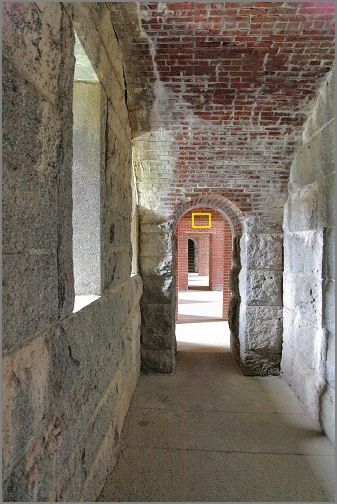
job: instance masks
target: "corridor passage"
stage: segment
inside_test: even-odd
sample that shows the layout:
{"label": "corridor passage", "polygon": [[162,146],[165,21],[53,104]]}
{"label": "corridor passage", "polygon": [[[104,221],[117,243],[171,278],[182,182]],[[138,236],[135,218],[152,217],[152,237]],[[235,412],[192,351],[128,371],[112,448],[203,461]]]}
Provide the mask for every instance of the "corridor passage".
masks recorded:
{"label": "corridor passage", "polygon": [[312,421],[283,380],[278,377],[244,377],[229,353],[212,353],[178,352],[177,372],[173,376],[155,375],[142,375],[137,385],[122,433],[121,451],[117,464],[108,478],[98,501],[330,501],[334,501],[334,457],[332,445],[320,432],[319,425]]}
{"label": "corridor passage", "polygon": [[230,352],[230,334],[228,322],[223,319],[223,291],[197,290],[205,284],[204,277],[197,275],[189,274],[189,283],[190,277],[196,287],[192,290],[178,292],[178,318],[176,322],[176,329],[177,347],[178,351],[217,352]]}

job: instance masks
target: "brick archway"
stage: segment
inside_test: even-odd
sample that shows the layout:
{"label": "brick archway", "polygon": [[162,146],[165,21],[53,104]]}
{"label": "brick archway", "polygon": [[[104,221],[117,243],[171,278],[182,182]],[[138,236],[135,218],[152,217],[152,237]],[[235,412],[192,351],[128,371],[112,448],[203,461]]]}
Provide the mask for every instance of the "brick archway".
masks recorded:
{"label": "brick archway", "polygon": [[[231,348],[234,354],[238,357],[238,343],[240,298],[239,289],[239,274],[241,269],[240,250],[240,240],[243,230],[243,223],[244,215],[240,209],[230,200],[220,195],[202,195],[181,203],[176,208],[173,216],[174,228],[174,233],[176,234],[178,222],[187,213],[196,208],[209,208],[218,212],[226,219],[230,226],[232,234],[232,267],[230,273],[229,289],[231,293],[230,301],[223,299],[223,306],[227,305],[228,311],[228,318],[231,334]],[[176,282],[175,297],[175,319],[178,315],[178,287]],[[177,265],[175,260],[174,275],[177,279]],[[176,257],[177,255],[177,247],[176,249]]]}
{"label": "brick archway", "polygon": [[195,208],[211,208],[223,214],[230,224],[233,235],[233,237],[242,235],[243,218],[244,216],[241,210],[230,200],[220,195],[201,195],[179,204],[176,208],[173,216],[175,227],[182,216],[189,211]]}

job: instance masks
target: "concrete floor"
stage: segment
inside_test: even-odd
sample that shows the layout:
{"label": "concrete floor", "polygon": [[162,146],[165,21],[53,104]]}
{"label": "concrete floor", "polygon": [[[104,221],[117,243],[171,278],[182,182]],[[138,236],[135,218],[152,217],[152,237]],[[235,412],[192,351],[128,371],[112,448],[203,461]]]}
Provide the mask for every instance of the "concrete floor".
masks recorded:
{"label": "concrete floor", "polygon": [[318,424],[310,419],[287,385],[278,377],[244,377],[229,353],[178,352],[177,370],[174,376],[152,375],[141,375],[126,420],[121,439],[122,448],[116,467],[107,480],[99,501],[267,501],[334,501],[334,451],[332,445],[320,432]]}
{"label": "concrete floor", "polygon": [[176,326],[176,334],[178,351],[217,352],[230,352],[230,334],[228,322],[222,320],[223,310],[223,291],[215,291],[193,290],[191,291],[180,291],[178,294],[178,318]]}
{"label": "concrete floor", "polygon": [[209,276],[202,276],[197,273],[188,273],[188,287],[190,288],[194,288],[199,286],[204,287],[208,287],[209,285]]}

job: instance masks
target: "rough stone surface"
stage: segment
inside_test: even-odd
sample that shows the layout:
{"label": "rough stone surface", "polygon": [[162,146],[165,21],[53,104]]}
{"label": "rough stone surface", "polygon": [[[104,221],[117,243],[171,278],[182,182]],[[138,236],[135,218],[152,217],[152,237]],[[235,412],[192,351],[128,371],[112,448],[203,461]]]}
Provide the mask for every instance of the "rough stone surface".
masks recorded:
{"label": "rough stone surface", "polygon": [[285,273],[284,276],[284,307],[292,310],[297,313],[299,313],[302,318],[309,321],[314,325],[318,327],[322,321],[322,282],[321,278],[312,276],[307,276],[303,274]]}
{"label": "rough stone surface", "polygon": [[335,444],[335,388],[328,386],[323,395],[322,400],[320,404],[321,409],[320,418],[322,426],[326,434],[331,441]]}
{"label": "rough stone surface", "polygon": [[[132,255],[130,229],[132,202],[131,130],[129,126],[120,49],[111,24],[110,12],[104,4],[30,4],[8,3],[4,7],[4,116],[4,256],[3,273],[4,319],[4,410],[3,497],[9,501],[95,501],[118,455],[120,434],[140,370],[140,300],[143,283],[138,275],[130,278]],[[102,287],[101,297],[73,314],[74,292],[72,249],[72,108],[74,65],[74,27],[99,79],[102,91],[98,124],[101,134],[98,147],[103,169],[97,196],[101,214],[98,226],[103,261],[101,273]]]}
{"label": "rough stone surface", "polygon": [[165,350],[160,349],[158,350],[148,350],[144,348],[141,350],[141,354],[142,370],[145,372],[156,372],[166,374],[170,374],[174,373],[176,364],[175,361],[175,349]]}
{"label": "rough stone surface", "polygon": [[251,350],[257,351],[267,351],[281,354],[282,340],[282,322],[283,316],[281,307],[260,306],[246,307],[247,325],[246,327],[248,343],[247,347]]}
{"label": "rough stone surface", "polygon": [[335,266],[334,225],[334,137],[335,133],[334,108],[334,80],[335,70],[333,69],[319,89],[317,99],[304,128],[302,145],[296,154],[290,173],[289,195],[285,207],[283,226],[285,236],[284,243],[285,268],[283,291],[284,315],[283,353],[281,366],[282,374],[294,390],[313,417],[320,420],[322,427],[330,439],[334,441],[333,423],[334,413],[333,392],[335,385],[334,359],[335,323],[334,307],[335,303],[335,281],[334,276]]}
{"label": "rough stone surface", "polygon": [[284,308],[283,318],[284,330],[284,345],[291,345],[293,351],[298,353],[308,367],[320,375],[323,375],[326,355],[326,345],[325,347],[326,332],[321,326],[316,326],[311,322],[302,317],[300,311]]}
{"label": "rough stone surface", "polygon": [[284,237],[284,260],[287,265],[288,271],[297,275],[302,274],[313,277],[319,277],[321,270],[321,266],[323,259],[322,255],[323,247],[323,230],[315,230],[313,231],[308,231],[288,232]]}
{"label": "rough stone surface", "polygon": [[282,276],[283,254],[282,236],[279,223],[269,226],[268,223],[249,218],[244,223],[244,233],[241,239],[240,248],[242,267],[239,276],[239,289],[241,301],[238,325],[237,349],[235,356],[245,374],[254,375],[279,374],[279,368],[281,356],[282,338]]}
{"label": "rough stone surface", "polygon": [[[101,139],[105,139],[105,128],[101,132],[101,87],[98,83],[75,81],[73,93],[73,114],[74,118],[73,133],[73,170],[72,175],[73,197],[73,254],[75,295],[86,295],[90,294],[99,295],[101,291],[101,207],[100,203],[101,185]],[[77,61],[74,69],[76,74]]]}
{"label": "rough stone surface", "polygon": [[143,348],[152,349],[168,349],[172,348],[172,335],[174,332],[174,317],[173,306],[170,304],[164,305],[148,304],[142,303],[142,317],[143,323],[141,341]]}
{"label": "rough stone surface", "polygon": [[246,290],[246,301],[247,305],[254,305],[282,306],[282,274],[279,272],[270,271],[252,270],[247,277]]}
{"label": "rough stone surface", "polygon": [[142,355],[142,369],[147,370],[151,369],[163,373],[171,373],[175,368],[175,306],[174,302],[175,290],[174,262],[174,239],[171,222],[158,221],[152,213],[144,212],[140,209],[139,217],[140,221],[139,266],[144,284],[144,294],[141,301],[142,325],[141,329]]}
{"label": "rough stone surface", "polygon": [[[191,3],[35,3],[5,2],[3,10],[3,62],[4,258],[3,273],[4,325],[4,451],[3,494],[6,501],[95,501],[118,456],[122,428],[140,370],[170,374],[175,373],[175,224],[185,211],[204,206],[221,211],[228,216],[234,238],[234,249],[229,320],[233,352],[245,375],[279,374],[281,353],[282,231],[280,223],[286,201],[283,228],[285,234],[284,327],[282,374],[329,436],[333,438],[334,372],[334,329],[332,309],[334,302],[334,179],[333,166],[334,100],[334,70],[323,84],[309,113],[319,80],[330,71],[334,57],[334,5],[320,6],[280,2],[235,5],[230,2],[207,4]],[[100,197],[101,297],[74,314],[73,235],[72,212],[74,29],[101,87],[100,110]],[[138,275],[130,276],[135,270],[139,221],[139,269],[145,285]],[[289,195],[286,194],[290,165],[298,149],[290,174]],[[304,119],[303,144],[299,144]]]}
{"label": "rough stone surface", "polygon": [[282,251],[283,247],[282,234],[278,235],[277,234],[269,235],[260,234],[255,236],[251,236],[248,244],[247,253],[247,266],[249,269],[262,270],[273,270],[278,269],[282,270],[283,263],[282,262]]}

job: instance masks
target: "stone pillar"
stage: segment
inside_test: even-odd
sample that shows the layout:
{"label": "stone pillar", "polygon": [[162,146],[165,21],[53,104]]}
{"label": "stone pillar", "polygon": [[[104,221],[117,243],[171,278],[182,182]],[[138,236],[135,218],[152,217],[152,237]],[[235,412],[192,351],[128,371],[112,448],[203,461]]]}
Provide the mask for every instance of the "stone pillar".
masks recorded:
{"label": "stone pillar", "polygon": [[231,297],[229,303],[228,316],[228,320],[230,331],[230,345],[235,358],[238,362],[240,359],[239,326],[240,306],[241,300],[239,286],[239,275],[241,270],[240,247],[240,236],[235,236],[233,239],[233,244],[232,267],[230,274],[230,283]]}
{"label": "stone pillar", "polygon": [[141,332],[141,365],[143,370],[169,374],[175,371],[175,352],[176,348],[175,335],[175,299],[174,250],[175,243],[174,241],[173,224],[169,222],[150,223],[140,221],[140,249],[139,253],[140,265],[140,271],[143,281],[144,288],[141,300],[141,313],[142,317]]}
{"label": "stone pillar", "polygon": [[282,346],[282,271],[283,257],[282,230],[281,226],[267,224],[250,219],[245,222],[243,235],[240,242],[242,267],[239,277],[239,287],[241,299],[239,322],[239,357],[236,351],[236,357],[239,358],[242,371],[247,375],[278,375],[280,371],[280,365]]}

